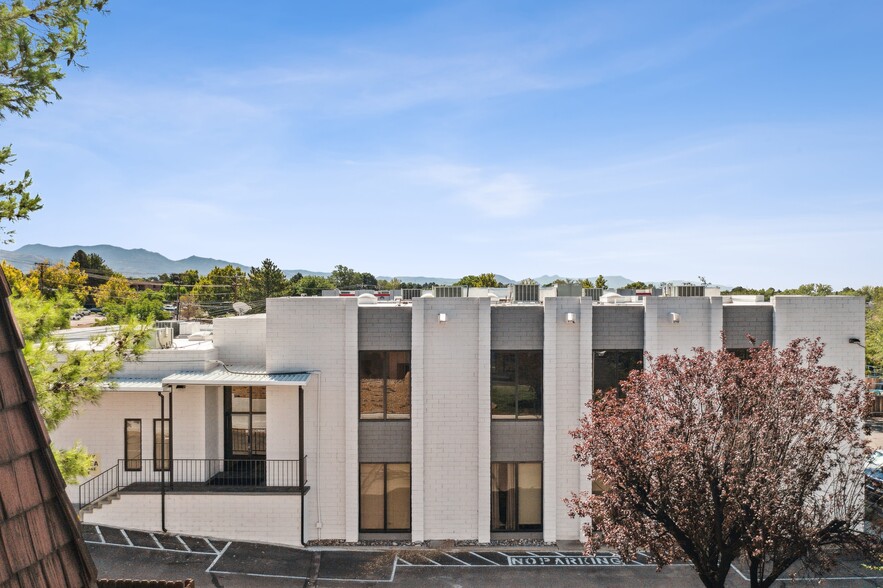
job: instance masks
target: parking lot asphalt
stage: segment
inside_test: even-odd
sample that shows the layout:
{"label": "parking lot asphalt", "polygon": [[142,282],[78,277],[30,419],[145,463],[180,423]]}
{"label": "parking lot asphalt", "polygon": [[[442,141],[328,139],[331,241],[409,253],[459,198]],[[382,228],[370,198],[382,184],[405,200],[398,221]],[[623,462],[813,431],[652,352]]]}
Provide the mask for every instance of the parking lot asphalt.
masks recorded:
{"label": "parking lot asphalt", "polygon": [[[457,548],[446,550],[419,548],[371,549],[367,548],[333,548],[299,549],[275,545],[222,541],[198,537],[141,532],[94,525],[83,525],[84,536],[102,578],[162,579],[171,580],[193,578],[199,587],[251,587],[312,586],[337,587],[376,586],[417,588],[466,586],[489,587],[502,586],[609,587],[632,586],[668,588],[702,586],[689,564],[675,564],[657,572],[654,564],[641,554],[637,561],[625,562],[614,553],[601,553],[587,557],[576,551],[558,551],[548,548]],[[883,573],[852,564],[844,566],[821,582],[824,586],[851,588],[883,585]],[[796,579],[783,581],[776,585],[807,586],[820,584],[820,579],[797,571]],[[728,586],[741,587],[750,585],[739,569],[735,567],[728,579]]]}

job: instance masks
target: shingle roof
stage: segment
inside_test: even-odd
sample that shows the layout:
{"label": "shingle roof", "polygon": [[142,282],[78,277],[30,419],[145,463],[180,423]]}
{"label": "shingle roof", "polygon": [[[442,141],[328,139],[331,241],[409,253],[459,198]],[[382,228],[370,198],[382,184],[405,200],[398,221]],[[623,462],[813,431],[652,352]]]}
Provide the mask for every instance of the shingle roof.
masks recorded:
{"label": "shingle roof", "polygon": [[51,453],[48,434],[37,407],[34,387],[22,353],[23,340],[13,318],[9,300],[10,289],[4,275],[0,270],[0,588],[22,588],[34,586],[65,587],[95,586],[96,570],[82,538],[74,511],[65,493],[65,486]]}

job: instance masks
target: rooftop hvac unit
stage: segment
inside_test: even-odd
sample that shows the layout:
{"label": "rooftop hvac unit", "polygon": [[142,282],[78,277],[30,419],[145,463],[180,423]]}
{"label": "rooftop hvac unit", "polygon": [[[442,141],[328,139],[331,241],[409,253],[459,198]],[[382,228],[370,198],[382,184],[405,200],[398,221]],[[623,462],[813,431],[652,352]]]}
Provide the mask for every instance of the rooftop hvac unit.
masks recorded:
{"label": "rooftop hvac unit", "polygon": [[434,296],[438,298],[450,298],[463,297],[463,286],[435,286],[433,290],[434,292]]}
{"label": "rooftop hvac unit", "polygon": [[599,301],[605,290],[602,288],[583,288],[582,293],[583,297],[591,298],[594,301]]}
{"label": "rooftop hvac unit", "polygon": [[148,346],[153,349],[170,349],[172,346],[174,337],[172,328],[168,327],[166,328],[155,328],[149,341]]}
{"label": "rooftop hvac unit", "polygon": [[163,321],[155,321],[154,326],[157,328],[168,328],[172,329],[173,336],[176,337],[180,335],[180,325],[179,321],[175,320],[167,320]]}
{"label": "rooftop hvac unit", "polygon": [[422,289],[418,288],[403,288],[402,291],[402,300],[410,300],[415,298],[419,298],[422,294]]}
{"label": "rooftop hvac unit", "polygon": [[559,283],[557,286],[557,297],[567,296],[578,297],[582,294],[582,288],[581,284],[577,283]]}
{"label": "rooftop hvac unit", "polygon": [[674,285],[667,288],[669,296],[688,297],[700,297],[705,296],[705,286],[687,285]]}
{"label": "rooftop hvac unit", "polygon": [[512,299],[516,302],[539,302],[539,290],[540,286],[537,284],[514,284],[510,286],[512,294]]}

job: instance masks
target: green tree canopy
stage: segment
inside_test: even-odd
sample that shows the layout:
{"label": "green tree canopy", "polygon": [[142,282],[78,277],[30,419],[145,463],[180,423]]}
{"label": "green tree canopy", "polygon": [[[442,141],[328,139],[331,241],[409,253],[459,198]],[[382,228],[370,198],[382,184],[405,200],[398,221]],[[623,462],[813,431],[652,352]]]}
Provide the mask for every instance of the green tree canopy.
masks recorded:
{"label": "green tree canopy", "polygon": [[247,277],[246,296],[249,301],[264,300],[269,298],[288,295],[289,291],[289,283],[281,269],[271,260],[267,257],[259,267],[252,267]]}
{"label": "green tree canopy", "polygon": [[[10,0],[0,4],[0,120],[4,120],[9,113],[28,118],[40,104],[46,104],[61,98],[55,84],[65,76],[64,68],[72,65],[78,66],[76,59],[86,52],[86,15],[94,11],[102,11],[107,0],[41,0],[35,3],[23,0]],[[29,214],[43,208],[40,196],[30,192],[32,180],[29,171],[25,171],[21,179],[0,184],[0,223],[12,223],[29,218]],[[0,147],[0,175],[16,160],[10,145]],[[13,231],[0,224],[0,234],[3,242],[10,242]]]}
{"label": "green tree canopy", "polygon": [[361,284],[362,277],[360,273],[344,265],[336,265],[331,274],[330,278],[336,288],[343,289],[351,288]]}
{"label": "green tree canopy", "polygon": [[603,275],[599,275],[595,281],[594,287],[596,288],[607,289],[608,285],[606,280]]}
{"label": "green tree canopy", "polygon": [[477,275],[468,275],[464,276],[453,285],[473,287],[502,287],[501,283],[497,281],[495,273],[491,272]]}
{"label": "green tree canopy", "polygon": [[216,267],[197,281],[192,290],[192,294],[199,303],[204,306],[209,303],[231,303],[241,299],[243,294],[246,281],[246,273],[241,269],[228,264],[224,267]]}
{"label": "green tree canopy", "polygon": [[330,290],[335,288],[334,283],[327,277],[315,276],[304,276],[299,280],[292,284],[292,291],[294,295],[300,295],[304,294],[310,296],[314,296],[321,295],[322,290]]}

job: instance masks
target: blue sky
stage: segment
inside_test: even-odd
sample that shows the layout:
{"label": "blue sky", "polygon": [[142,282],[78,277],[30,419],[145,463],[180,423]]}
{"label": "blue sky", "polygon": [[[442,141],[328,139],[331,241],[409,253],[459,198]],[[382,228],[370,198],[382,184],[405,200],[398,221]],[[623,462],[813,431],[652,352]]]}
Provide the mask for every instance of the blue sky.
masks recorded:
{"label": "blue sky", "polygon": [[379,275],[460,275],[493,271],[514,278],[553,274],[575,277],[617,274],[640,280],[695,279],[698,274],[727,285],[787,287],[822,281],[838,287],[883,283],[880,249],[883,219],[883,4],[875,1],[645,2],[214,2],[117,1],[110,3],[111,14],[92,18],[86,72],[72,71],[59,87],[64,100],[43,108],[30,119],[3,122],[4,142],[13,142],[20,169],[30,168],[46,207],[17,228],[16,244],[108,244],[154,250],[176,259],[196,254],[256,265],[267,256],[283,268],[328,271],[337,263]]}

